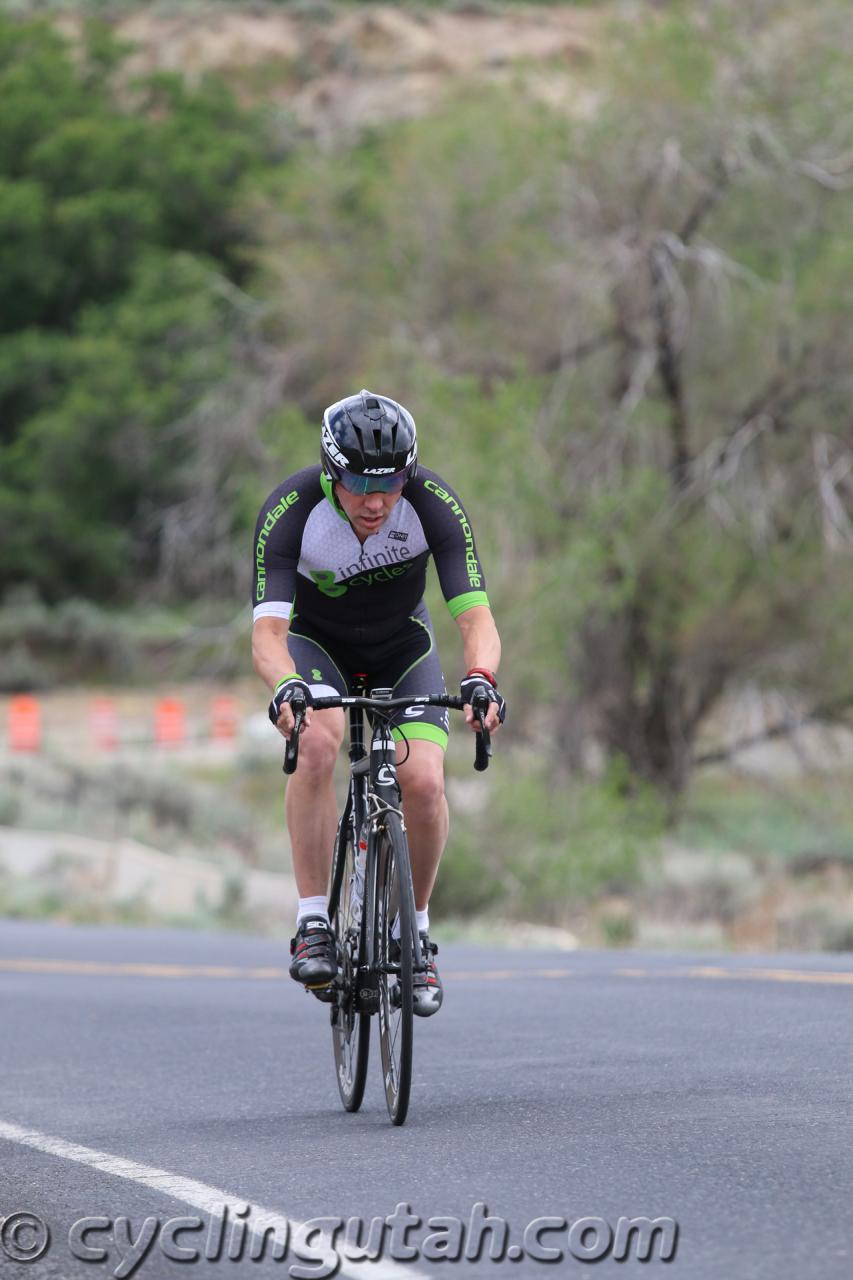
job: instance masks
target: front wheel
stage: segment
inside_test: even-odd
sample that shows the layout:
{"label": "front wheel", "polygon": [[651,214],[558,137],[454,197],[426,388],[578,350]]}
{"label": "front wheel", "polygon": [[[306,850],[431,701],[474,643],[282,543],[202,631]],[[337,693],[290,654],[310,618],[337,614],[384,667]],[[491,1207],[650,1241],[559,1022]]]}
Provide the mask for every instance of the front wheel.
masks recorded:
{"label": "front wheel", "polygon": [[376,949],[379,979],[379,1027],[384,1086],[389,1117],[396,1126],[404,1123],[408,1109],[411,1085],[413,1046],[413,971],[418,944],[415,923],[415,907],[408,847],[405,832],[399,818],[389,815],[383,829],[377,833],[376,886]]}
{"label": "front wheel", "polygon": [[353,1112],[358,1110],[363,1099],[369,1055],[370,1017],[358,1011],[356,997],[356,974],[362,944],[361,911],[353,899],[352,887],[355,864],[355,839],[348,805],[340,823],[333,862],[329,903],[329,915],[336,941],[339,969],[339,976],[336,999],[331,1008],[334,1060],[339,1091],[345,1110]]}

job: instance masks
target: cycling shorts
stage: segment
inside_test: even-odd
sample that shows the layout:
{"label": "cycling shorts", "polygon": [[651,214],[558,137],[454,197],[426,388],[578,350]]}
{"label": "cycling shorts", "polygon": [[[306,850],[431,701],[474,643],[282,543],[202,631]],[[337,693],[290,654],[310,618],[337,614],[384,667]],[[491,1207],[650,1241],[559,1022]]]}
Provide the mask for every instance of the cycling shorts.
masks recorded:
{"label": "cycling shorts", "polygon": [[[402,627],[381,641],[365,648],[350,644],[344,638],[328,636],[296,615],[292,617],[287,642],[296,670],[308,684],[314,696],[351,695],[354,691],[354,677],[362,672],[366,677],[366,689],[391,688],[396,696],[407,694],[445,694],[446,687],[429,614],[422,600]],[[400,708],[394,716],[392,734],[397,739],[434,741],[447,750],[449,719],[447,708],[415,706]]]}

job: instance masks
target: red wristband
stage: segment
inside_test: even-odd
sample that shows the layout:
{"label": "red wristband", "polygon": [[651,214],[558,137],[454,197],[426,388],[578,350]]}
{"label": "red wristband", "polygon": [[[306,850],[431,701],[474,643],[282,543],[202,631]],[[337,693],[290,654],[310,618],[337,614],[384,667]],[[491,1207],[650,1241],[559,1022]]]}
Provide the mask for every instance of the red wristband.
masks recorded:
{"label": "red wristband", "polygon": [[468,671],[466,679],[474,675],[479,675],[485,677],[489,682],[493,688],[497,688],[497,680],[496,673],[484,668],[478,667],[473,667]]}

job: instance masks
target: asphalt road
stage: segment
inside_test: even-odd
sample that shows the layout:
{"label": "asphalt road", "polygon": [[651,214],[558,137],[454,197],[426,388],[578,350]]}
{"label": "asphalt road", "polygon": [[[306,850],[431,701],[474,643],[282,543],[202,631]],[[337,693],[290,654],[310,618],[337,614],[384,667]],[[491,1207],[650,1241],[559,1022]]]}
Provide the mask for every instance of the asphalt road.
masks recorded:
{"label": "asphalt road", "polygon": [[[409,1121],[401,1130],[388,1123],[375,1050],[364,1107],[354,1116],[340,1110],[326,1010],[287,979],[283,944],[230,936],[0,923],[0,1276],[24,1280],[96,1280],[108,1276],[274,1276],[328,1274],[322,1241],[298,1229],[311,1219],[386,1218],[402,1203],[426,1224],[404,1232],[404,1209],[386,1226],[383,1264],[343,1263],[345,1276],[402,1277],[584,1277],[667,1274],[691,1280],[830,1280],[853,1275],[851,1056],[853,1045],[853,956],[678,956],[632,952],[516,953],[447,945],[440,950],[447,997],[439,1017],[417,1024],[415,1078]],[[653,1237],[651,1261],[615,1261],[621,1218],[670,1218],[677,1224],[674,1257],[662,1263],[666,1231]],[[288,1255],[250,1260],[261,1214],[280,1234],[289,1223]],[[489,1258],[503,1228],[484,1236],[479,1260],[467,1260],[483,1211],[508,1223],[509,1257]],[[38,1247],[37,1227],[15,1215],[37,1214],[51,1231],[50,1249],[35,1261],[14,1261],[8,1254]],[[68,1244],[72,1223],[99,1216],[95,1231]],[[151,1245],[134,1271],[131,1244],[143,1230]],[[412,1263],[393,1260],[403,1243],[422,1254]],[[181,1235],[163,1225],[179,1217],[196,1221]],[[563,1255],[550,1263],[530,1255],[543,1245]],[[81,1243],[103,1251],[103,1260],[83,1260]],[[191,1253],[166,1257],[173,1244]]]}

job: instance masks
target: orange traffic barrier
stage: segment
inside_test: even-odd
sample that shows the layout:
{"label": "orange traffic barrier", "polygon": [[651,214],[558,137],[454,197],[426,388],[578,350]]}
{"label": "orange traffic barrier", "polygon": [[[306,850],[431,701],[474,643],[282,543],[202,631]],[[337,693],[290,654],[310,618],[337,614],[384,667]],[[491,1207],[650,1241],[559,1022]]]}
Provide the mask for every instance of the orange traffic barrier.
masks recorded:
{"label": "orange traffic barrier", "polygon": [[38,752],[41,745],[41,710],[39,702],[34,697],[27,695],[19,695],[11,699],[8,712],[8,738],[10,749],[14,752]]}
{"label": "orange traffic barrier", "polygon": [[223,742],[233,741],[237,735],[238,720],[236,700],[228,695],[221,695],[214,698],[211,705],[210,724],[210,735],[212,740]]}
{"label": "orange traffic barrier", "polygon": [[164,698],[157,702],[155,709],[155,741],[162,746],[172,746],[183,745],[186,741],[186,720],[184,703],[180,699]]}
{"label": "orange traffic barrier", "polygon": [[114,700],[106,696],[100,696],[93,700],[90,707],[90,728],[93,741],[98,750],[111,751],[117,750],[119,743],[118,719]]}

